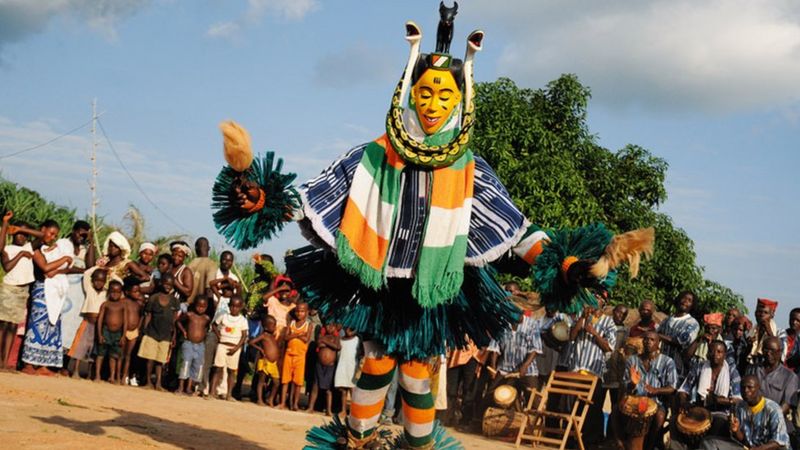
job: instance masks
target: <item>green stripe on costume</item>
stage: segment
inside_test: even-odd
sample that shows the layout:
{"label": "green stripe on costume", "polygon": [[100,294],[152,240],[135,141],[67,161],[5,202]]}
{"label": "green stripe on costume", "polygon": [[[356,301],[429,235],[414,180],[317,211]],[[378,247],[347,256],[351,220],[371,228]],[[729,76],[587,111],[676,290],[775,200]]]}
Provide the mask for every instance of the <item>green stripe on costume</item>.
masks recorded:
{"label": "green stripe on costume", "polygon": [[460,291],[464,277],[463,273],[464,259],[467,249],[468,237],[464,235],[458,235],[452,247],[422,247],[413,288],[413,293],[422,307],[431,307],[448,302],[456,297]]}
{"label": "green stripe on costume", "polygon": [[393,370],[381,375],[371,375],[363,372],[357,382],[357,388],[364,390],[377,390],[391,383],[394,375],[394,370]]}
{"label": "green stripe on costume", "polygon": [[430,391],[425,394],[418,394],[412,393],[407,391],[401,387],[400,390],[403,401],[408,405],[416,409],[426,410],[429,409],[434,408],[434,400]]}

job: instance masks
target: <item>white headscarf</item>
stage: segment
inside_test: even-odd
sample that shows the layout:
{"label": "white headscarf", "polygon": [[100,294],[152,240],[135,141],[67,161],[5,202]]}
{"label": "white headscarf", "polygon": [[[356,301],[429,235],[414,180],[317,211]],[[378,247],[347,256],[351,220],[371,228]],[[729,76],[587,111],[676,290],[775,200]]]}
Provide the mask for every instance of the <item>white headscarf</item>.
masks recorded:
{"label": "white headscarf", "polygon": [[140,246],[138,252],[140,255],[143,251],[147,250],[151,250],[154,254],[157,253],[157,248],[153,243],[147,242],[143,242]]}
{"label": "white headscarf", "polygon": [[109,243],[112,242],[122,251],[122,259],[127,259],[131,252],[131,248],[129,243],[123,234],[117,231],[114,231],[107,237],[104,243],[103,248],[103,254],[106,255],[108,254]]}

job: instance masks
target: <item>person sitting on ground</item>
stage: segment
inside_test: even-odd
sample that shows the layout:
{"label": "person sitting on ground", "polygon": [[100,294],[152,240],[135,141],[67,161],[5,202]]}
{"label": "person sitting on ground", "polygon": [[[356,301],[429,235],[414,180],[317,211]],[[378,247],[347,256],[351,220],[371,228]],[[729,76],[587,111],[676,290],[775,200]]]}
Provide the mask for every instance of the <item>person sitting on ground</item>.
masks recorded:
{"label": "person sitting on ground", "polygon": [[644,443],[644,450],[652,450],[659,439],[666,416],[665,399],[675,393],[677,384],[677,374],[674,361],[667,356],[659,352],[659,334],[651,331],[644,334],[643,339],[643,350],[641,355],[631,355],[627,361],[623,379],[626,394],[619,404],[615,405],[617,409],[613,415],[616,422],[615,434],[620,445],[622,444],[620,439],[625,429],[621,423],[623,416],[618,409],[627,395],[646,396],[657,402],[658,409],[653,417],[649,427],[649,431]]}
{"label": "person sitting on ground", "polygon": [[71,347],[67,354],[70,359],[68,366],[71,376],[79,375],[79,362],[91,362],[97,327],[97,321],[102,304],[106,301],[108,272],[105,268],[94,266],[84,272],[82,281],[85,294],[84,301],[81,307],[82,322],[78,328]]}
{"label": "person sitting on ground", "polygon": [[283,339],[286,343],[286,348],[281,375],[282,389],[280,409],[286,408],[289,384],[294,384],[290,408],[295,411],[299,409],[300,390],[303,386],[305,375],[305,361],[309,343],[312,339],[312,327],[307,318],[308,310],[308,303],[300,302],[293,311],[295,318],[284,331]]}
{"label": "person sitting on ground", "polygon": [[734,413],[730,419],[729,431],[735,443],[725,438],[713,437],[707,437],[701,443],[701,450],[739,450],[746,448],[753,450],[769,450],[790,449],[790,442],[781,408],[778,404],[762,395],[760,391],[761,386],[757,377],[752,375],[748,375],[742,378],[742,394],[744,401],[737,403],[734,408]]}
{"label": "person sitting on ground", "polygon": [[159,292],[151,296],[144,309],[145,315],[143,324],[144,332],[139,349],[138,356],[148,361],[144,387],[151,386],[151,377],[155,366],[156,381],[152,388],[163,391],[162,382],[163,365],[168,361],[171,350],[175,344],[175,322],[179,314],[180,306],[173,294],[174,288],[174,276],[170,273],[166,273],[161,276]]}
{"label": "person sitting on ground", "polygon": [[[726,362],[726,345],[720,341],[711,341],[708,345],[708,352],[707,359],[698,363],[691,368],[686,379],[678,391],[679,411],[686,411],[693,405],[704,407],[712,414],[712,426],[709,434],[713,436],[726,436],[728,425],[728,413],[730,409],[736,402],[741,400],[741,379],[736,367]],[[684,441],[679,432],[672,435],[672,441],[679,441],[682,446],[672,445],[672,450],[688,448],[688,443]]]}
{"label": "person sitting on ground", "polygon": [[655,304],[652,300],[643,300],[640,305],[638,310],[640,318],[640,320],[630,328],[628,335],[630,337],[639,338],[643,336],[643,334],[649,331],[656,331],[657,325],[653,317],[653,315],[656,309]]}
{"label": "person sitting on ground", "polygon": [[274,317],[270,315],[265,315],[262,319],[262,331],[259,336],[249,341],[249,345],[256,349],[260,356],[257,363],[256,372],[256,384],[257,397],[256,404],[264,406],[264,389],[268,376],[271,381],[270,392],[267,405],[273,407],[274,403],[280,384],[280,375],[277,363],[280,355],[280,347],[275,337],[276,325],[276,321]]}
{"label": "person sitting on ground", "polygon": [[26,305],[29,295],[30,286],[34,281],[33,249],[26,233],[15,227],[11,244],[6,246],[6,237],[10,227],[9,223],[14,213],[9,210],[3,217],[0,232],[0,260],[4,273],[2,285],[0,283],[0,370],[7,369],[6,365],[16,333],[18,324],[25,322],[27,309]]}
{"label": "person sitting on ground", "polygon": [[230,312],[223,315],[214,321],[212,329],[218,339],[218,343],[214,361],[214,372],[210,389],[209,395],[214,396],[221,381],[223,370],[227,370],[227,392],[223,399],[228,400],[233,400],[232,394],[241,350],[247,340],[249,327],[247,320],[242,313],[243,305],[242,296],[234,295],[230,301]]}
{"label": "person sitting on ground", "polygon": [[97,336],[98,348],[95,363],[95,382],[101,382],[101,371],[104,358],[109,357],[109,383],[119,384],[122,377],[118,372],[124,337],[124,333],[128,327],[128,320],[123,300],[123,285],[117,280],[112,280],[109,284],[106,301],[101,305],[97,321]]}
{"label": "person sitting on ground", "polygon": [[703,315],[704,328],[704,332],[697,337],[689,346],[684,353],[688,358],[690,362],[690,368],[695,365],[703,363],[707,359],[709,344],[715,341],[722,341],[720,334],[722,327],[723,316],[721,312]]}
{"label": "person sitting on ground", "polygon": [[128,320],[128,325],[124,337],[123,362],[122,379],[123,383],[138,386],[138,381],[133,377],[130,378],[131,362],[134,356],[133,351],[139,339],[141,329],[144,317],[142,313],[145,305],[144,297],[141,292],[141,288],[136,279],[132,277],[128,277],[124,286],[125,296],[124,303]]}
{"label": "person sitting on ground", "polygon": [[203,365],[205,358],[205,340],[211,318],[207,315],[208,299],[203,295],[196,297],[188,312],[177,323],[178,328],[182,334],[184,339],[181,348],[182,361],[179,372],[179,386],[176,392],[191,395],[195,394],[194,385],[202,381]]}
{"label": "person sitting on ground", "polygon": [[341,344],[337,325],[329,322],[320,332],[318,337],[316,346],[317,358],[315,366],[315,375],[309,403],[306,411],[313,412],[317,397],[320,390],[325,391],[326,399],[326,404],[325,415],[329,417],[332,413],[333,389],[333,384],[335,372],[335,368],[338,352],[341,348]]}
{"label": "person sitting on ground", "polygon": [[758,379],[762,395],[778,404],[787,423],[786,428],[790,436],[794,436],[795,428],[790,418],[791,412],[797,407],[797,393],[800,388],[797,375],[782,364],[781,359],[781,340],[775,336],[765,338],[761,349],[763,357],[760,366],[750,366],[747,371],[747,375],[755,375]]}

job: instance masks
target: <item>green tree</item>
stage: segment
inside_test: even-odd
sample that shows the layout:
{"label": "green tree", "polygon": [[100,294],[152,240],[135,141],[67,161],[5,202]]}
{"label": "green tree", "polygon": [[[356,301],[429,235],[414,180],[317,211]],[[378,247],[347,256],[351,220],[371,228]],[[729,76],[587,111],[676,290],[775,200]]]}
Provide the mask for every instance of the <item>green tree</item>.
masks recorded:
{"label": "green tree", "polygon": [[702,267],[697,266],[693,243],[685,231],[675,226],[670,217],[657,209],[668,198],[664,183],[668,163],[638,145],[628,145],[617,151],[602,148],[588,128],[586,115],[591,92],[573,75],[563,75],[543,89],[533,90],[518,87],[512,80],[502,78],[494,82],[478,84],[476,91],[476,124],[472,137],[473,148],[491,164],[517,204],[530,219],[545,227],[577,226],[600,221],[616,232],[652,226],[656,229],[655,257],[641,266],[639,278],[628,280],[625,267],[612,297],[613,301],[637,306],[644,299],[653,299],[662,310],[672,310],[671,302],[681,290],[690,289],[699,294],[701,311],[723,311],[733,306],[742,307],[742,297],[725,287],[704,279]]}

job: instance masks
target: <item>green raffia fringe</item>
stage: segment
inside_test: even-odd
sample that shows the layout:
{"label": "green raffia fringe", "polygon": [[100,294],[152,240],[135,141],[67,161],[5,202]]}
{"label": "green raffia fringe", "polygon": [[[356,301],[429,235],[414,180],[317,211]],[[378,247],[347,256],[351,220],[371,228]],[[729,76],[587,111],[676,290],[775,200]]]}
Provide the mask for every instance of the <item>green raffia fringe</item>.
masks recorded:
{"label": "green raffia fringe", "polygon": [[229,166],[225,166],[217,177],[212,190],[212,204],[214,224],[218,232],[223,235],[228,243],[240,250],[256,247],[261,241],[270,239],[283,228],[287,215],[300,206],[299,194],[290,186],[296,177],[293,173],[281,174],[283,162],[279,157],[276,162],[274,152],[268,152],[264,155],[256,157],[244,175],[250,180],[257,183],[266,194],[265,207],[253,214],[240,209],[233,186],[239,174]]}
{"label": "green raffia fringe", "polygon": [[[441,425],[439,421],[435,421],[432,433],[434,444],[432,448],[434,450],[463,450],[464,448],[458,440],[448,434],[445,429]],[[404,433],[401,433],[395,440],[395,441],[391,448],[396,449],[405,449],[412,448],[406,440]]]}
{"label": "green raffia fringe", "polygon": [[582,260],[597,260],[602,254],[614,235],[601,223],[573,229],[567,229],[547,232],[550,240],[538,257],[532,270],[533,286],[534,290],[540,294],[543,303],[552,309],[566,313],[573,314],[580,313],[584,306],[597,306],[596,300],[590,289],[610,289],[616,283],[616,272],[610,272],[608,276],[601,280],[594,280],[591,286],[569,285],[562,275],[561,268],[563,260],[568,256],[574,256]]}
{"label": "green raffia fringe", "polygon": [[[312,428],[307,432],[306,437],[307,445],[302,448],[305,450],[340,450],[346,448],[336,442],[339,437],[347,437],[347,427],[341,420],[338,415],[333,415],[332,421],[321,426]],[[386,450],[397,448],[389,445],[391,437],[391,431],[384,429],[380,429],[376,438],[380,444],[379,449]]]}
{"label": "green raffia fringe", "polygon": [[386,281],[383,275],[382,271],[374,269],[365,263],[353,250],[346,236],[342,233],[338,233],[336,238],[337,252],[340,265],[351,274],[357,277],[368,287],[377,290],[384,286]]}
{"label": "green raffia fringe", "polygon": [[490,267],[477,268],[468,266],[464,268],[464,282],[459,293],[449,303],[428,308],[420,306],[412,296],[412,280],[390,278],[386,287],[376,291],[363,285],[358,278],[345,271],[337,262],[336,256],[321,249],[308,247],[294,251],[286,257],[287,274],[292,278],[311,307],[318,310],[321,318],[326,321],[331,320],[353,329],[370,339],[380,340],[388,353],[404,360],[421,359],[446,353],[446,348],[463,348],[467,346],[466,336],[470,337],[478,347],[488,345],[489,341],[518,321],[521,311],[506,298],[506,294],[495,278],[495,271]]}

